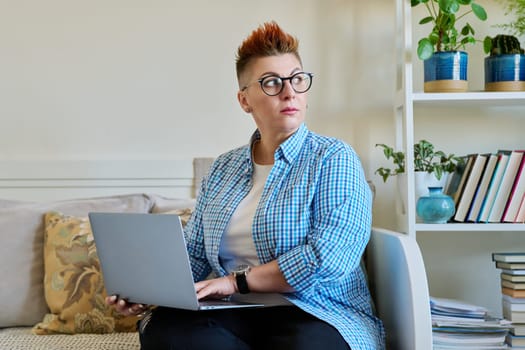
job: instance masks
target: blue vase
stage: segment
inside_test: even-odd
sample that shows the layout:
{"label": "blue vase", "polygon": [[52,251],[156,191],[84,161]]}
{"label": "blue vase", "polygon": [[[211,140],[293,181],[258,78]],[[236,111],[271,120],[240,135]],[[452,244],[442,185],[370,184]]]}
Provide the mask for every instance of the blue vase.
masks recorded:
{"label": "blue vase", "polygon": [[443,187],[429,187],[429,195],[420,197],[416,205],[416,214],[422,219],[424,223],[439,224],[444,224],[455,214],[455,205],[453,199],[449,196],[443,193]]}
{"label": "blue vase", "polygon": [[490,56],[485,58],[485,90],[490,91],[521,91],[525,90],[525,54],[502,54],[504,55]]}
{"label": "blue vase", "polygon": [[441,52],[436,52],[428,59],[424,61],[424,92],[465,92],[468,88],[467,76],[468,60],[468,54],[463,51],[439,51]]}

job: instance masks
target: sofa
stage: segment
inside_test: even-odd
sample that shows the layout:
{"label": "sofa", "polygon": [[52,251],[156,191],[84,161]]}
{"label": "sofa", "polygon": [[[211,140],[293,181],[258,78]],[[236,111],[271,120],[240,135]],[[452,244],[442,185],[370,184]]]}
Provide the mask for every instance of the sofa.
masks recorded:
{"label": "sofa", "polygon": [[[146,212],[182,215],[183,222],[188,218],[195,203],[195,190],[212,159],[199,159],[182,166],[180,162],[171,168],[163,162],[139,162],[131,167],[127,161],[116,168],[114,162],[60,162],[48,163],[0,162],[0,270],[2,278],[0,292],[0,350],[119,349],[139,349],[138,335],[135,329],[136,318],[123,318],[102,303],[105,293],[87,216],[90,211]],[[427,283],[422,257],[415,240],[403,234],[373,227],[370,243],[365,255],[370,284],[378,315],[385,323],[388,349],[423,350],[432,349],[431,324]],[[98,169],[96,173],[88,178],[81,177],[93,168]]]}
{"label": "sofa", "polygon": [[154,194],[139,193],[104,197],[38,202],[32,202],[0,199],[0,231],[2,246],[0,261],[1,280],[0,303],[0,349],[139,349],[135,318],[118,315],[104,304],[105,291],[87,214],[91,211],[158,213],[176,213],[186,220],[194,205],[194,199],[170,199]]}

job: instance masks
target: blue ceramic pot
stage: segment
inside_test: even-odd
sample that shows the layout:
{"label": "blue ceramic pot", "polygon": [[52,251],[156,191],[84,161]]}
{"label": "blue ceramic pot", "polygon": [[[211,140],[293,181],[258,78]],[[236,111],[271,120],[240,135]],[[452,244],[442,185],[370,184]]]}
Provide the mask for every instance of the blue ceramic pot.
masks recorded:
{"label": "blue ceramic pot", "polygon": [[[505,54],[504,55],[490,56],[485,58],[485,86],[486,90],[521,90],[520,85],[523,87],[525,83],[525,54]],[[503,84],[502,88],[498,88],[498,84],[503,82],[507,82],[507,87]],[[512,86],[518,87],[513,89]]]}
{"label": "blue ceramic pot", "polygon": [[448,51],[444,52],[435,52],[432,57],[424,61],[424,72],[425,92],[447,92],[466,91],[468,86],[467,81],[468,55],[466,52],[460,51]]}
{"label": "blue ceramic pot", "polygon": [[424,223],[439,224],[444,224],[455,214],[455,205],[453,199],[449,196],[443,193],[443,187],[429,187],[429,195],[420,197],[416,205],[416,214],[422,219]]}

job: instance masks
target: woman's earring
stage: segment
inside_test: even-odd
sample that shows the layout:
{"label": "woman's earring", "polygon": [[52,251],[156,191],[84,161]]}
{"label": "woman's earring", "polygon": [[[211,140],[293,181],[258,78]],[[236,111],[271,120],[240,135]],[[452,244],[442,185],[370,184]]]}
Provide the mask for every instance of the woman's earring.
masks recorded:
{"label": "woman's earring", "polygon": [[247,107],[245,111],[247,113],[251,113],[252,111],[253,110],[249,107]]}

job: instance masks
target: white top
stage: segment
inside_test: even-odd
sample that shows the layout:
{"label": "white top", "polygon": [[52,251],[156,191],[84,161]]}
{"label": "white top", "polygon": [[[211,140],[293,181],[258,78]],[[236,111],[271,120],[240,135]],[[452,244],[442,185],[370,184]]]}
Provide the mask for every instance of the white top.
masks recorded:
{"label": "white top", "polygon": [[255,266],[260,264],[254,243],[252,233],[252,227],[254,215],[262,194],[268,176],[273,166],[274,165],[261,165],[254,163],[253,184],[251,189],[247,196],[241,201],[234,212],[221,241],[219,255],[221,263],[226,270],[230,273],[235,270],[238,266],[243,265]]}

